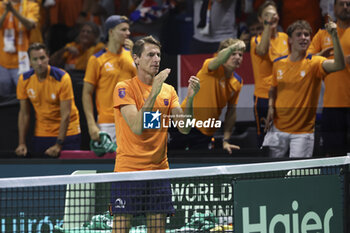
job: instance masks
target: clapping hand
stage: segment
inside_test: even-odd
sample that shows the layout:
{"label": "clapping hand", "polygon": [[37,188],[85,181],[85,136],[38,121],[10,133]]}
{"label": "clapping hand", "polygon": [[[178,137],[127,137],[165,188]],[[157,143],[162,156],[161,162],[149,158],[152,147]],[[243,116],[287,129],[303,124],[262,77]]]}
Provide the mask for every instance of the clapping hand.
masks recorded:
{"label": "clapping hand", "polygon": [[162,88],[162,86],[165,81],[170,73],[171,69],[167,68],[163,70],[156,75],[153,80],[152,89],[153,90],[155,95],[157,96],[160,92]]}
{"label": "clapping hand", "polygon": [[192,98],[197,94],[200,89],[200,83],[199,79],[195,76],[191,76],[188,82],[189,82],[188,88],[188,92],[187,94],[188,98]]}

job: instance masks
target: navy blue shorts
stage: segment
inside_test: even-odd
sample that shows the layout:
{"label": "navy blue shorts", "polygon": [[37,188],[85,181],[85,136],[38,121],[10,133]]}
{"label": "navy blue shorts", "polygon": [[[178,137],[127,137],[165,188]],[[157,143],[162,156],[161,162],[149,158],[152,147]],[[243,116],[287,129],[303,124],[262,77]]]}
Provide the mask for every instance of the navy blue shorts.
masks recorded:
{"label": "navy blue shorts", "polygon": [[130,181],[118,182],[112,183],[111,188],[111,197],[110,210],[111,214],[128,214],[137,215],[149,213],[163,213],[169,215],[175,214],[175,210],[172,203],[172,195],[170,182],[167,180],[156,180],[154,181]]}
{"label": "navy blue shorts", "polygon": [[265,128],[265,121],[267,117],[268,111],[268,99],[254,96],[254,115],[256,123],[257,135],[257,145],[260,149],[263,143],[264,139],[266,133],[264,132]]}

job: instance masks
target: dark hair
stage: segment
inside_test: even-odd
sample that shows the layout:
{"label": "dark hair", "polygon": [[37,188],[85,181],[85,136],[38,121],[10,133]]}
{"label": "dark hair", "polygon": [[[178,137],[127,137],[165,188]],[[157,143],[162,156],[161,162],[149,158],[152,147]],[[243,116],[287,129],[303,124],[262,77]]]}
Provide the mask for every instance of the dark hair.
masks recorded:
{"label": "dark hair", "polygon": [[34,50],[38,50],[43,49],[46,53],[47,56],[49,56],[49,52],[45,44],[41,43],[34,43],[30,45],[27,52],[29,57],[30,57],[31,51]]}
{"label": "dark hair", "polygon": [[151,36],[146,36],[136,41],[133,47],[132,52],[134,54],[138,57],[140,57],[144,49],[144,46],[146,43],[155,45],[159,47],[159,49],[161,49],[161,45],[160,42],[153,37]]}
{"label": "dark hair", "polygon": [[88,26],[92,29],[92,32],[95,36],[97,39],[100,35],[100,31],[98,26],[94,23],[90,21],[86,21],[88,22],[85,22],[81,25],[80,30],[81,31],[83,27],[87,25]]}
{"label": "dark hair", "polygon": [[227,38],[229,39],[226,39],[220,42],[219,49],[218,47],[218,52],[219,52],[224,49],[241,40],[239,39]]}
{"label": "dark hair", "polygon": [[269,6],[271,6],[275,7],[276,11],[277,10],[277,6],[275,2],[271,0],[268,0],[266,1],[261,5],[260,6],[258,9],[258,16],[261,17],[263,12],[265,9],[266,8]]}
{"label": "dark hair", "polygon": [[310,34],[312,34],[312,29],[310,25],[307,21],[303,20],[298,20],[292,23],[292,24],[288,26],[287,31],[286,31],[289,37],[292,37],[293,32],[297,29],[304,29],[308,31],[309,31]]}

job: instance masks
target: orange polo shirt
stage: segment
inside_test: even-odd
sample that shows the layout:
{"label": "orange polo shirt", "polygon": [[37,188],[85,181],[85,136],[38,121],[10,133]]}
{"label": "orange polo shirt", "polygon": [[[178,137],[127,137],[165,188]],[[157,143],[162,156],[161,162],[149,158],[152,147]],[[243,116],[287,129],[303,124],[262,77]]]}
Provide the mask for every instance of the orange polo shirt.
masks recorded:
{"label": "orange polo shirt", "polygon": [[261,98],[268,98],[268,93],[271,85],[272,75],[272,71],[273,61],[277,58],[288,54],[288,35],[282,32],[278,32],[278,36],[270,39],[270,45],[268,53],[262,57],[256,54],[256,46],[260,43],[261,39],[261,35],[251,38],[251,47],[250,51],[253,70],[255,86],[254,95]]}
{"label": "orange polo shirt", "polygon": [[[334,72],[329,74],[324,78],[325,90],[323,100],[323,107],[350,107],[350,65],[346,63],[346,68],[340,71]],[[329,34],[326,30],[320,29],[314,37],[308,51],[311,53],[317,53],[328,47],[333,47],[333,43]],[[350,28],[344,29],[338,27],[337,29],[340,42],[345,57],[346,56],[350,55]],[[328,57],[332,59],[335,57],[334,56]]]}
{"label": "orange polo shirt", "polygon": [[40,81],[32,69],[19,76],[17,88],[17,97],[19,100],[28,99],[30,100],[35,110],[36,120],[34,136],[43,137],[58,137],[61,118],[60,109],[60,101],[68,100],[72,100],[69,124],[66,136],[76,135],[80,133],[79,113],[74,101],[73,89],[71,79],[68,73],[56,67],[48,66],[48,73],[46,78],[44,81]]}
{"label": "orange polo shirt", "polygon": [[113,96],[113,100],[115,111],[116,136],[118,145],[117,149],[117,153],[114,171],[118,172],[144,170],[150,170],[167,169],[169,168],[167,156],[167,128],[163,128],[162,121],[164,114],[170,116],[172,108],[179,107],[178,97],[174,88],[168,84],[164,83],[160,92],[156,100],[152,111],[156,112],[158,109],[161,114],[160,119],[160,129],[145,129],[140,136],[133,133],[121,114],[120,107],[124,105],[136,105],[137,110],[140,110],[143,106],[150,93],[152,86],[147,85],[140,81],[138,77],[133,77],[135,78],[118,83],[115,88]]}
{"label": "orange polo shirt", "polygon": [[106,48],[100,51],[94,55],[90,57],[85,74],[84,81],[89,83],[95,86],[96,95],[95,99],[98,116],[98,123],[114,123],[113,98],[113,92],[116,84],[121,81],[125,80],[130,79],[136,75],[136,68],[133,61],[130,51],[123,48],[121,54],[116,54],[109,52]]}
{"label": "orange polo shirt", "polygon": [[275,105],[275,113],[274,124],[276,128],[284,132],[297,134],[300,133],[312,133],[314,130],[316,114],[322,79],[326,74],[322,66],[323,61],[327,59],[323,58],[324,57],[307,55],[303,60],[295,62],[290,61],[289,57],[287,55],[276,60],[273,66],[273,73],[272,86],[277,87],[277,95]]}
{"label": "orange polo shirt", "polygon": [[[195,96],[193,100],[193,110],[194,118],[198,120],[205,121],[209,119],[214,118],[218,120],[221,114],[223,108],[228,105],[234,105],[238,103],[239,94],[241,89],[243,85],[243,80],[237,73],[233,73],[229,79],[226,78],[224,68],[221,64],[218,69],[212,71],[208,69],[209,62],[215,58],[211,58],[205,60],[202,67],[196,76],[200,79],[200,90]],[[205,135],[212,136],[215,132],[217,128],[206,128],[202,127],[197,129]],[[187,98],[185,98],[181,105],[184,109],[186,105]]]}

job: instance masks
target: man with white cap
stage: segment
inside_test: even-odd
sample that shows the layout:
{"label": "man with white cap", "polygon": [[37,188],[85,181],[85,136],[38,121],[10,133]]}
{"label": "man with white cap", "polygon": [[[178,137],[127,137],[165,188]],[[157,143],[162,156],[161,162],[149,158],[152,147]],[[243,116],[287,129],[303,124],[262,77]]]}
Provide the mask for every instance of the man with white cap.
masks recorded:
{"label": "man with white cap", "polygon": [[[130,34],[128,18],[124,16],[112,15],[105,21],[105,31],[106,47],[94,55],[90,57],[85,74],[82,99],[84,111],[88,126],[90,138],[94,141],[99,141],[99,135],[100,131],[108,132],[114,142],[115,140],[115,128],[112,95],[115,86],[118,82],[132,78],[136,75],[136,69],[129,49],[124,47],[131,42],[128,38]],[[95,92],[95,102],[97,110],[97,122],[94,117],[94,111],[93,96]]]}

